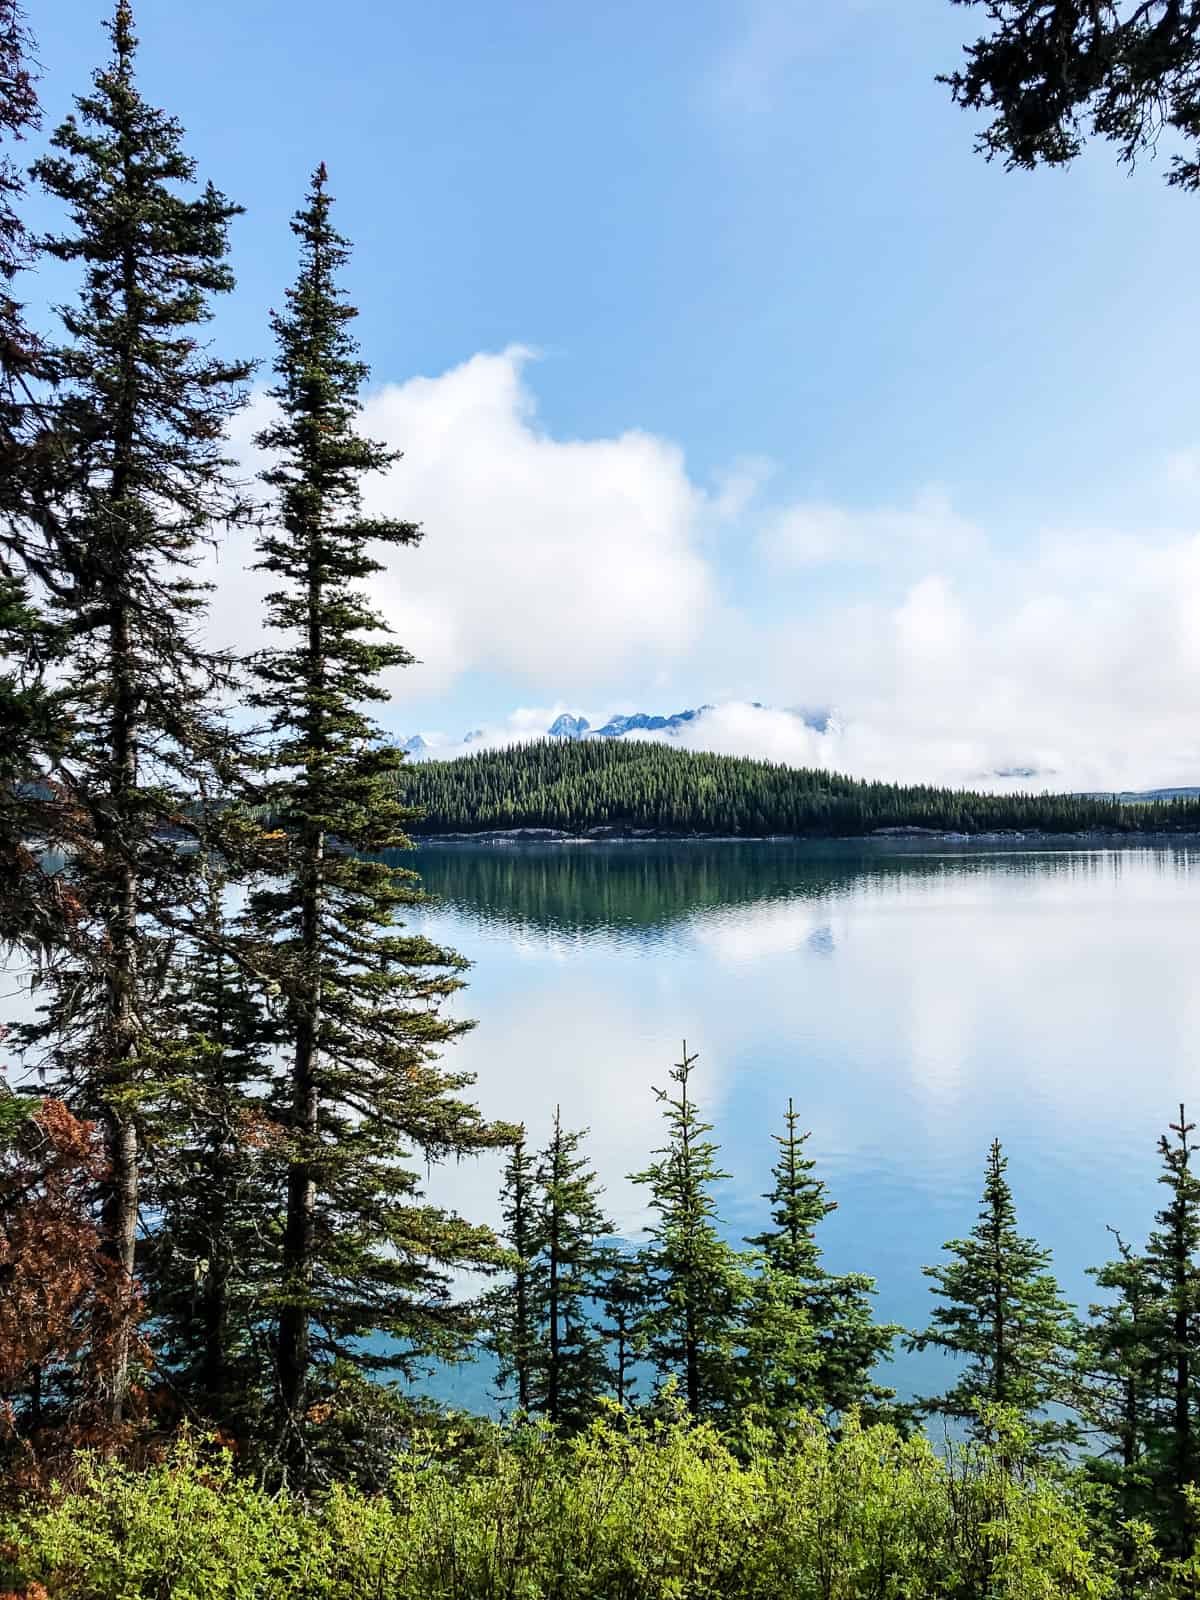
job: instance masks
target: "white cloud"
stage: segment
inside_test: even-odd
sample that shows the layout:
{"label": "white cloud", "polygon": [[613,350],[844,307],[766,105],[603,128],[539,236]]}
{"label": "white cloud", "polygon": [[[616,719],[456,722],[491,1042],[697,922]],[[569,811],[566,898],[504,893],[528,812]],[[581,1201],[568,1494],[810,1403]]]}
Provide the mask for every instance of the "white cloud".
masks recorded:
{"label": "white cloud", "polygon": [[1188,532],[1141,538],[1073,532],[1049,535],[1027,553],[1007,554],[984,548],[976,559],[947,564],[908,582],[899,598],[832,605],[804,628],[777,629],[761,653],[766,691],[781,699],[821,698],[838,706],[845,728],[830,763],[867,775],[969,782],[1000,767],[1035,766],[1052,787],[1102,788],[1200,782],[1200,629],[1200,536]]}
{"label": "white cloud", "polygon": [[[524,1123],[533,1148],[544,1145],[555,1105],[560,1103],[566,1127],[589,1130],[585,1149],[606,1184],[605,1205],[621,1233],[633,1234],[648,1220],[645,1188],[631,1182],[627,1174],[642,1168],[662,1128],[662,1112],[651,1086],[667,1084],[670,1066],[679,1059],[682,1031],[698,1012],[692,985],[703,980],[696,970],[669,960],[629,973],[628,956],[605,941],[574,951],[574,964],[564,970],[559,940],[530,940],[520,974],[513,973],[514,943],[510,928],[475,933],[471,952],[482,972],[503,973],[506,984],[476,995],[469,990],[463,1005],[479,1004],[486,1024],[465,1037],[453,1054],[454,1069],[479,1073],[473,1095],[485,1115]],[[435,1169],[428,1189],[433,1199],[456,1206],[462,1214],[498,1223],[499,1156]],[[730,1086],[725,1043],[720,1038],[705,1040],[698,1098],[706,1109],[720,1104]],[[567,1049],[530,1049],[530,1040],[569,1041]]]}
{"label": "white cloud", "polygon": [[760,539],[760,554],[768,563],[781,569],[839,564],[891,566],[965,559],[981,550],[984,538],[977,527],[954,511],[946,491],[933,486],[920,494],[911,506],[853,510],[829,501],[806,501],[787,506],[769,518]]}
{"label": "white cloud", "polygon": [[[423,666],[394,674],[392,728],[411,734],[403,701],[416,694],[427,702],[472,671],[534,694],[522,708],[484,728],[474,747],[539,737],[561,710],[585,711],[595,727],[615,710],[667,713],[714,700],[716,709],[680,736],[685,745],[906,781],[1108,789],[1200,782],[1200,509],[1192,492],[1180,495],[1176,530],[1032,529],[1021,546],[1002,548],[941,489],[929,488],[909,503],[851,507],[832,500],[795,502],[763,513],[771,464],[753,458],[736,464],[706,491],[690,477],[678,446],[636,430],[608,439],[558,440],[539,428],[519,348],[477,357],[440,376],[382,388],[366,403],[364,426],[407,456],[369,488],[369,508],[423,521],[428,534],[420,549],[389,552],[373,598]],[[215,629],[223,641],[251,647],[261,636],[262,575],[247,572],[249,540],[225,548],[216,567]],[[836,707],[839,725],[821,733],[785,710],[754,708],[752,697],[784,707]],[[235,444],[250,469],[256,464],[249,438],[267,410],[263,397],[241,421]],[[720,559],[737,566],[738,588],[751,597],[740,610],[715,581]],[[1158,480],[1187,490],[1192,456],[1161,462]],[[462,726],[426,736],[438,755],[461,749]],[[737,528],[743,541],[723,554],[710,536],[720,527]],[[570,698],[552,706],[537,701],[547,690]],[[990,776],[1031,767],[1035,778]]]}
{"label": "white cloud", "polygon": [[[424,664],[420,673],[397,673],[391,687],[396,695],[432,695],[469,670],[500,672],[535,685],[550,682],[570,693],[608,685],[635,661],[640,674],[652,672],[687,651],[703,628],[712,600],[711,576],[698,542],[731,491],[725,485],[713,502],[690,480],[679,447],[636,429],[612,438],[560,440],[541,430],[523,372],[530,353],[515,346],[500,354],[480,354],[438,377],[385,386],[367,398],[363,429],[406,455],[366,489],[367,510],[420,522],[426,531],[420,548],[387,552],[387,570],[372,584],[373,598],[399,637]],[[247,545],[228,550],[216,572],[221,587],[214,615],[222,637],[244,645],[257,637],[263,581],[244,572]],[[248,441],[268,413],[269,402],[260,395],[240,422],[236,442],[249,466],[257,464]]]}

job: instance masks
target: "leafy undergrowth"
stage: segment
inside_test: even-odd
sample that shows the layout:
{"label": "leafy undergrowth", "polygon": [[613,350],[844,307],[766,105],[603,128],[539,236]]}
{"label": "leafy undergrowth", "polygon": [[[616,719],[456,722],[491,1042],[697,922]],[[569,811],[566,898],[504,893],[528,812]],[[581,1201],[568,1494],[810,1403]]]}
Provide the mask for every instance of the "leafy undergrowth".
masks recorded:
{"label": "leafy undergrowth", "polygon": [[369,1498],[340,1487],[315,1503],[268,1491],[234,1471],[227,1455],[184,1439],[161,1465],[141,1472],[111,1463],[83,1464],[73,1486],[0,1522],[0,1589],[39,1600],[482,1600],[945,1600],[1063,1600],[1134,1593],[1160,1597],[1194,1594],[1195,1572],[1155,1568],[1139,1529],[1122,1531],[1123,1581],[1118,1581],[1117,1553],[1091,1534],[1085,1497],[1020,1465],[1020,1435],[943,1460],[922,1437],[903,1439],[892,1428],[849,1425],[837,1440],[816,1424],[802,1427],[784,1449],[732,1451],[708,1426],[627,1424],[614,1418],[569,1441],[535,1428],[497,1434],[467,1461],[445,1443],[412,1449],[397,1468],[389,1494]]}

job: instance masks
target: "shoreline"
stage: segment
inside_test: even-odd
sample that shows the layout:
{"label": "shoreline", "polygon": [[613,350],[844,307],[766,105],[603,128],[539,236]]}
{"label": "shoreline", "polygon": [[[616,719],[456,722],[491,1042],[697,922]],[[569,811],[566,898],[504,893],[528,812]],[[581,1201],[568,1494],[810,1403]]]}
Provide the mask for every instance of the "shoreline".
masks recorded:
{"label": "shoreline", "polygon": [[415,847],[426,844],[508,845],[535,844],[880,844],[932,844],[987,845],[1056,844],[1079,847],[1200,842],[1200,830],[1084,830],[1073,832],[1050,832],[1042,830],[996,830],[974,833],[901,826],[875,830],[867,834],[837,835],[791,834],[746,835],[683,833],[646,829],[618,829],[598,826],[580,832],[538,827],[412,834]]}

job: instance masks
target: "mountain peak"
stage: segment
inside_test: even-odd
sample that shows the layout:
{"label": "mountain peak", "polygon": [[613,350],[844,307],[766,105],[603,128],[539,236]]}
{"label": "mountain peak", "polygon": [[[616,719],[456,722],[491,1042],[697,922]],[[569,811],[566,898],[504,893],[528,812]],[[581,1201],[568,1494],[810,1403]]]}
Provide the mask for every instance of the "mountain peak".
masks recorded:
{"label": "mountain peak", "polygon": [[668,715],[650,714],[639,712],[626,715],[614,715],[602,727],[592,728],[587,719],[569,714],[561,714],[547,730],[548,737],[574,739],[587,738],[619,738],[630,732],[662,732],[673,734],[714,708],[710,704]]}

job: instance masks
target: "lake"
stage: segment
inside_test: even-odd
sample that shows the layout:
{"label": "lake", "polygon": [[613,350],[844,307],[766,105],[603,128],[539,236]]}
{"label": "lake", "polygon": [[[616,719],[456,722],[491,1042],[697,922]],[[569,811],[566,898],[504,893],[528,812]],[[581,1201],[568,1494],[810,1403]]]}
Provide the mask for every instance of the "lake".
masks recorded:
{"label": "lake", "polygon": [[[767,842],[529,846],[426,844],[407,858],[440,902],[412,920],[475,963],[458,1010],[479,1024],[452,1052],[453,1063],[477,1074],[476,1098],[487,1114],[526,1122],[532,1143],[541,1144],[557,1102],[569,1127],[586,1127],[611,1214],[631,1238],[645,1219],[644,1196],[626,1175],[643,1166],[662,1129],[651,1085],[664,1085],[684,1039],[699,1056],[695,1083],[732,1176],[720,1198],[731,1236],[759,1230],[780,1118],[791,1094],[838,1209],[823,1226],[828,1265],[877,1277],[879,1318],[922,1327],[932,1302],[920,1268],[974,1224],[989,1140],[1003,1141],[1022,1228],[1050,1247],[1067,1296],[1085,1304],[1091,1292],[1085,1269],[1110,1257],[1109,1224],[1140,1242],[1158,1205],[1156,1139],[1189,1098],[1200,1121],[1200,983],[1200,847],[1093,849],[865,841],[827,845]],[[478,1220],[497,1218],[498,1160],[435,1171],[429,1192]],[[939,1382],[939,1357],[900,1355],[888,1379],[906,1396]],[[462,1403],[483,1404],[487,1375],[461,1370],[434,1386]]]}

